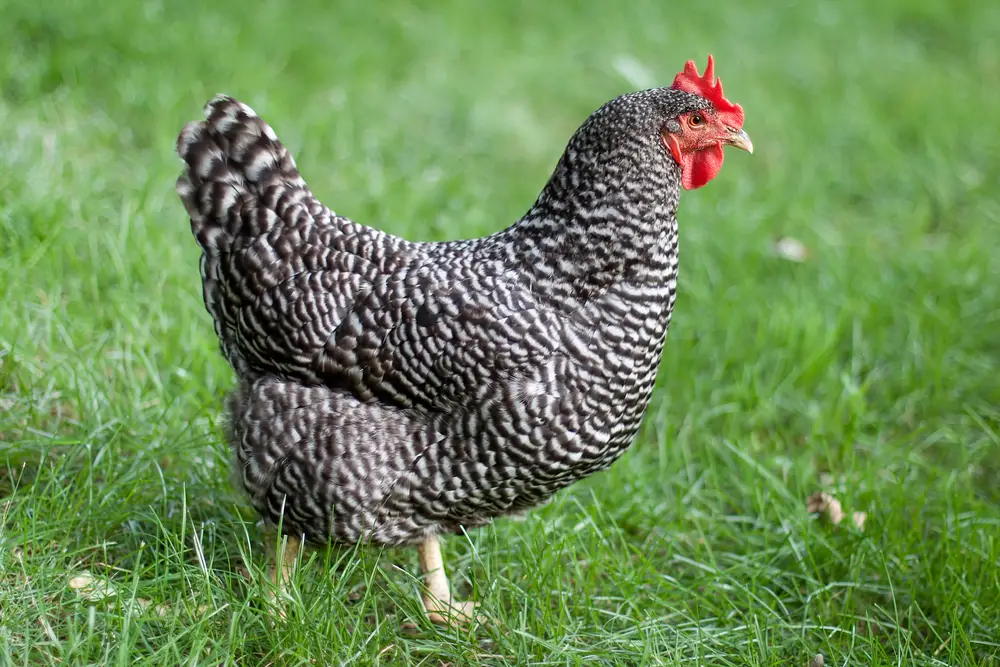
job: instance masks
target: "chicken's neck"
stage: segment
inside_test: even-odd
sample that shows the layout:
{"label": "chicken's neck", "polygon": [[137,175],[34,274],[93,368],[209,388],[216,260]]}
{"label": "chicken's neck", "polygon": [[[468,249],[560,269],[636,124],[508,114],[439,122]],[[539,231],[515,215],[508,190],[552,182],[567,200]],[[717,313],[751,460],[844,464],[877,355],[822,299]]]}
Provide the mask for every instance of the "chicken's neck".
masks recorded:
{"label": "chicken's neck", "polygon": [[617,285],[665,285],[672,282],[676,271],[677,233],[676,213],[679,191],[676,178],[670,169],[645,168],[582,183],[571,174],[557,172],[524,218],[500,236],[513,250],[515,260],[531,278],[536,293],[570,301],[565,305],[571,308],[606,292]]}

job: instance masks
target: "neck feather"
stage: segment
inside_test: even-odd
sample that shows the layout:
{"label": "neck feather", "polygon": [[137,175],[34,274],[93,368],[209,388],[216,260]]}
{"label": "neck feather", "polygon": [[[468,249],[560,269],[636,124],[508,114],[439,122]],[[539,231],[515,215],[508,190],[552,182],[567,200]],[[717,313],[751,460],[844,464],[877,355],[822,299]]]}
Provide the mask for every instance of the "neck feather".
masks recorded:
{"label": "neck feather", "polygon": [[577,300],[586,301],[620,282],[653,283],[669,280],[676,264],[676,211],[679,195],[679,167],[667,159],[646,159],[634,153],[602,164],[585,161],[570,149],[564,156],[546,187],[527,214],[515,225],[499,235],[513,252],[514,258],[532,278],[536,292],[571,297],[567,307],[574,307]]}

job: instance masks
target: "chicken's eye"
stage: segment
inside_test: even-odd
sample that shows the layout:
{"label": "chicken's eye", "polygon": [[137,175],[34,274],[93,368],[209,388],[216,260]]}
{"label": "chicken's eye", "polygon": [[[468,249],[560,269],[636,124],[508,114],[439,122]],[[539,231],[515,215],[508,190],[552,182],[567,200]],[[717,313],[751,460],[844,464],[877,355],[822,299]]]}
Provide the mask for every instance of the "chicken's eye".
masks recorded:
{"label": "chicken's eye", "polygon": [[693,127],[698,127],[702,125],[704,121],[704,117],[700,114],[696,113],[690,116],[689,121],[689,125]]}

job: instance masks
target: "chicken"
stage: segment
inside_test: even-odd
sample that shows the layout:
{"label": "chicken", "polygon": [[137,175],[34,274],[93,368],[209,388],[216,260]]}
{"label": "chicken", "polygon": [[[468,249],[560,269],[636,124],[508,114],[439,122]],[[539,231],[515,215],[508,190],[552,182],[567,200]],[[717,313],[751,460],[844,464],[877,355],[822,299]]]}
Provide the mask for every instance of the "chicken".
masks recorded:
{"label": "chicken", "polygon": [[427,611],[435,621],[460,622],[472,617],[472,605],[452,601],[437,536],[485,525],[496,517],[520,513],[546,502],[556,491],[612,464],[634,440],[652,391],[675,298],[678,258],[677,207],[680,190],[701,187],[719,173],[725,144],[752,152],[741,107],[725,99],[710,56],[704,77],[690,61],[671,86],[623,95],[602,106],[575,132],[544,189],[526,214],[509,228],[480,239],[449,242],[411,242],[362,225],[333,212],[313,197],[290,155],[270,127],[247,106],[227,96],[218,96],[205,107],[205,120],[186,125],[176,147],[186,166],[176,185],[200,248],[204,301],[238,385],[228,402],[229,434],[239,480],[262,519],[288,537],[277,579],[293,561],[301,539],[317,544],[367,542],[386,545],[419,545]]}

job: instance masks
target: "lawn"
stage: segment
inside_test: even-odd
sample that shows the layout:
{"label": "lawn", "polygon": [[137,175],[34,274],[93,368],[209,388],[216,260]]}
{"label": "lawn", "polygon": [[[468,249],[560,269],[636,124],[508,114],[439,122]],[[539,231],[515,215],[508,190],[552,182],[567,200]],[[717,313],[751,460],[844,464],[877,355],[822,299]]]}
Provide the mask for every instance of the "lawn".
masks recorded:
{"label": "lawn", "polygon": [[[5,0],[0,25],[0,499],[0,665],[356,664],[805,665],[819,652],[829,665],[997,665],[1000,657],[1000,166],[1000,4],[988,0],[784,3],[566,3],[382,2],[49,2]],[[597,106],[622,92],[668,83],[689,57],[701,64],[713,52],[729,98],[744,105],[754,156],[731,151],[719,179],[682,197],[680,293],[655,395],[637,444],[611,469],[570,488],[530,517],[444,540],[446,564],[459,593],[480,600],[491,623],[468,630],[433,627],[421,615],[415,551],[336,548],[312,552],[296,577],[285,621],[268,609],[262,536],[243,497],[231,488],[219,410],[233,379],[201,301],[197,248],[172,185],[181,167],[172,149],[178,130],[218,91],[243,98],[275,127],[319,197],[342,214],[416,240],[470,237],[502,229],[528,209],[575,127]],[[866,512],[863,528],[809,514],[805,499],[818,490],[834,495],[847,513]],[[777,252],[777,239],[794,239],[809,251],[802,262]]]}

